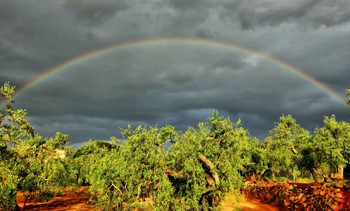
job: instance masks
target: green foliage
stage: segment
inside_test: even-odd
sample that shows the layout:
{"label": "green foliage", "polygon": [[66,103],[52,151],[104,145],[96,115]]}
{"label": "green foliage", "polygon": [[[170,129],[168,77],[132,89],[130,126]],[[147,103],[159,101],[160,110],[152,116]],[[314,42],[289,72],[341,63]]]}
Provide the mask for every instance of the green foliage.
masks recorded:
{"label": "green foliage", "polygon": [[282,179],[282,173],[295,177],[306,169],[317,179],[317,172],[322,174],[337,166],[345,167],[350,160],[350,124],[346,122],[338,122],[334,116],[324,118],[324,127],[316,129],[314,137],[299,125],[291,115],[282,115],[263,143],[252,137],[239,120],[232,124],[230,119],[219,116],[218,112],[214,111],[207,121],[199,123],[196,127],[190,127],[183,133],[176,132],[174,126],[154,127],[149,128],[138,126],[134,128],[129,126],[121,131],[123,137],[122,141],[112,136],[111,141],[91,140],[77,151],[67,146],[68,136],[58,132],[53,138],[44,138],[34,133],[34,129],[26,119],[27,112],[22,109],[13,109],[15,89],[8,82],[0,89],[0,93],[7,101],[6,107],[0,114],[0,205],[5,210],[16,210],[16,192],[22,190],[27,198],[45,199],[49,198],[66,186],[75,184],[82,185],[90,185],[91,199],[101,208],[107,210],[127,210],[135,208],[162,210],[217,210],[226,192],[237,193],[242,186],[244,177],[254,176],[259,180],[268,171]]}
{"label": "green foliage", "polygon": [[[274,129],[270,130],[270,136],[266,138],[262,144],[265,146],[268,153],[267,157],[269,168],[274,174],[278,174],[282,172],[287,172],[294,177],[301,171],[305,169],[311,172],[315,181],[318,181],[319,175],[328,174],[329,169],[334,169],[338,167],[345,167],[350,159],[350,125],[346,122],[337,122],[335,116],[325,117],[324,122],[324,127],[315,129],[315,133],[314,138],[310,136],[309,132],[301,128],[291,116],[287,115],[281,117],[279,122]],[[328,170],[324,168],[328,165]]]}
{"label": "green foliage", "polygon": [[16,165],[11,168],[9,168],[10,165],[14,165],[11,163],[16,160],[15,159],[11,154],[13,152],[1,150],[1,155],[6,155],[9,159],[4,160],[4,156],[1,157],[0,166],[0,182],[1,180],[0,187],[0,209],[1,207],[5,210],[14,210],[16,206],[16,201],[17,185],[20,181],[20,177],[18,175],[16,169],[17,171],[18,166]]}
{"label": "green foliage", "polygon": [[29,191],[29,194],[35,191],[36,196],[38,199],[42,198],[46,198],[53,195],[63,187],[69,185],[73,182],[73,178],[70,173],[71,169],[70,170],[71,157],[66,156],[70,149],[66,147],[68,136],[61,133],[56,133],[55,137],[42,139],[39,135],[32,139],[23,140],[22,142],[18,144],[16,148],[20,157],[21,157],[25,166],[23,177],[19,185],[22,191]]}
{"label": "green foliage", "polygon": [[0,89],[0,95],[6,99],[8,103],[13,103],[14,101],[13,99],[15,95],[15,87],[10,85],[9,81],[8,83],[7,81]]}
{"label": "green foliage", "polygon": [[50,196],[59,188],[70,183],[69,160],[66,154],[69,150],[66,146],[68,140],[68,136],[58,132],[54,138],[44,139],[34,133],[34,129],[26,119],[27,111],[20,109],[15,109],[12,107],[14,95],[14,88],[9,83],[5,83],[3,87],[1,87],[0,92],[1,96],[5,98],[8,104],[5,109],[1,111],[0,118],[0,181],[2,181],[0,185],[0,204],[3,209],[8,210],[12,210],[16,209],[16,194],[19,189],[25,192],[26,197],[31,197],[35,191],[36,196],[40,198]]}
{"label": "green foliage", "polygon": [[346,93],[348,97],[349,98],[345,99],[346,103],[350,105],[350,89],[347,89]]}
{"label": "green foliage", "polygon": [[237,191],[242,185],[243,178],[239,173],[244,171],[244,164],[248,162],[250,156],[245,156],[250,143],[250,138],[249,134],[241,125],[240,120],[236,124],[232,124],[229,118],[220,118],[215,110],[210,118],[209,116],[208,122],[198,124],[198,129],[190,128],[169,148],[168,153],[169,166],[175,173],[170,177],[175,188],[175,197],[179,200],[173,205],[178,209],[183,209],[184,207],[188,209],[208,209],[217,207],[223,197],[224,193]]}
{"label": "green foliage", "polygon": [[[115,145],[106,148],[104,144],[98,143],[97,151],[99,150],[98,154],[94,152],[89,155],[91,159],[83,159],[88,161],[89,168],[86,179],[91,185],[90,189],[94,199],[99,206],[105,209],[117,209],[149,206],[142,201],[147,198],[156,198],[155,202],[157,207],[161,207],[165,209],[169,208],[169,203],[171,195],[168,195],[171,186],[164,170],[163,158],[164,154],[163,144],[175,134],[172,126],[167,126],[159,130],[156,127],[148,129],[140,126],[134,129],[129,127],[121,132],[127,138],[121,146]],[[96,144],[94,142],[90,142],[81,149],[84,151],[91,151],[91,146]]]}
{"label": "green foliage", "polygon": [[250,153],[250,162],[245,165],[244,165],[246,173],[245,176],[247,179],[252,178],[250,179],[254,178],[258,180],[261,180],[264,174],[268,168],[267,150],[264,146],[264,145],[260,143],[257,139],[253,139],[250,145],[250,149],[246,151]]}
{"label": "green foliage", "polygon": [[[96,142],[91,141],[75,153],[75,161],[80,173],[78,177],[90,184],[90,189],[92,196],[97,205],[104,209],[128,209],[137,207],[144,208],[154,208],[158,210],[209,210],[217,208],[225,193],[230,192],[237,192],[243,184],[243,178],[241,173],[245,172],[244,166],[250,163],[251,156],[249,152],[251,140],[248,132],[244,129],[239,121],[234,124],[227,118],[219,117],[216,110],[207,122],[199,123],[197,128],[190,127],[183,135],[176,132],[173,126],[168,125],[161,128],[155,127],[146,128],[139,126],[134,129],[130,126],[122,131],[124,138],[123,143],[115,139],[116,143]],[[167,143],[173,143],[167,148],[163,147]]]}
{"label": "green foliage", "polygon": [[304,150],[306,146],[310,143],[310,139],[311,137],[309,132],[301,127],[291,115],[282,115],[279,121],[274,128],[270,131],[270,135],[264,140],[263,144],[267,151],[266,157],[269,167],[273,174],[278,174],[282,172],[289,172],[289,174],[294,175],[296,170],[302,168],[301,162],[304,158],[300,152]]}
{"label": "green foliage", "polygon": [[108,159],[111,155],[113,159],[117,152],[118,153],[119,146],[115,144],[100,140],[91,140],[74,153],[74,159],[73,163],[76,182],[80,185],[90,185],[90,180],[94,172],[99,170],[98,165],[103,165],[106,163],[102,159],[106,158],[108,163]]}
{"label": "green foliage", "polygon": [[324,126],[321,128],[316,128],[315,133],[314,143],[314,147],[317,152],[319,163],[327,163],[330,168],[339,166],[340,165],[345,166],[350,160],[350,124],[344,121],[340,122],[337,121],[335,116],[333,115],[330,117],[326,116],[324,119]]}

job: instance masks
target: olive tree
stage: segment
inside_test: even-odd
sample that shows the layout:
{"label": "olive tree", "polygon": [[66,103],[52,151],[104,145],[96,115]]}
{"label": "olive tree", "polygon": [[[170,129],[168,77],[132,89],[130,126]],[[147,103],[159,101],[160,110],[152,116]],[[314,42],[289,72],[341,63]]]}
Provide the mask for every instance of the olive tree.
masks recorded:
{"label": "olive tree", "polygon": [[[84,145],[74,153],[73,158],[74,156],[73,164],[74,168],[75,182],[79,185],[91,185],[90,179],[94,171],[98,170],[98,166],[101,161],[100,160],[107,156],[111,156],[114,154],[118,153],[119,146],[114,141],[110,142],[105,141],[101,140],[89,140],[87,144]],[[112,138],[114,140],[116,139]]]}
{"label": "olive tree", "polygon": [[250,153],[250,162],[245,164],[244,166],[245,170],[245,175],[244,175],[246,180],[257,180],[259,181],[265,177],[267,172],[268,172],[269,166],[267,150],[265,147],[265,145],[255,138],[251,141],[250,148],[248,152]]}
{"label": "olive tree", "polygon": [[212,115],[207,122],[199,123],[197,128],[190,127],[168,150],[168,165],[174,174],[169,175],[175,190],[174,195],[177,200],[174,206],[182,206],[177,209],[184,207],[187,209],[212,209],[217,208],[225,193],[230,192],[236,192],[242,185],[243,178],[241,173],[245,171],[244,166],[250,162],[249,147],[251,139],[248,131],[243,128],[239,119],[236,123],[232,123],[229,118],[224,118],[219,116],[217,111],[214,111]]}
{"label": "olive tree", "polygon": [[[263,144],[267,152],[266,156],[269,168],[274,176],[282,172],[287,172],[295,178],[297,173],[300,169],[300,163],[303,158],[303,156],[300,152],[304,150],[306,146],[310,143],[311,136],[309,132],[301,127],[291,115],[282,115],[279,120],[279,121],[273,129],[269,131],[270,135],[264,140]],[[309,170],[313,173],[314,169],[310,168]]]}
{"label": "olive tree", "polygon": [[16,202],[16,193],[20,190],[25,193],[26,198],[33,197],[39,198],[52,196],[55,191],[69,182],[70,180],[69,172],[67,171],[69,164],[67,153],[70,149],[65,146],[68,142],[68,136],[58,132],[54,138],[44,138],[34,133],[33,128],[26,118],[27,112],[22,109],[17,109],[13,108],[15,88],[6,82],[0,89],[1,96],[5,98],[7,102],[6,108],[2,109],[0,115],[0,200],[0,205],[5,210],[14,210],[19,208]]}
{"label": "olive tree", "polygon": [[243,184],[243,174],[245,170],[244,166],[250,163],[249,149],[251,140],[248,131],[244,129],[239,120],[234,124],[227,118],[219,117],[216,110],[208,121],[199,123],[197,128],[190,127],[183,134],[175,131],[173,126],[168,125],[161,128],[155,127],[148,128],[139,126],[134,129],[129,126],[127,129],[122,130],[123,140],[118,143],[118,150],[107,152],[92,164],[88,164],[92,170],[88,180],[91,185],[92,199],[103,209],[129,209],[137,207],[144,208],[150,208],[158,210],[210,210],[217,209],[226,192],[237,192]]}
{"label": "olive tree", "polygon": [[324,126],[321,128],[316,128],[315,133],[314,142],[314,146],[318,153],[319,163],[325,163],[328,167],[332,169],[336,168],[340,178],[344,177],[343,176],[343,170],[345,166],[349,163],[350,159],[350,125],[348,122],[342,121],[341,122],[337,121],[335,115],[329,116],[331,117],[325,116],[324,119]]}
{"label": "olive tree", "polygon": [[[160,129],[156,127],[149,128],[138,126],[133,130],[130,125],[127,129],[121,130],[125,140],[118,142],[120,146],[118,150],[105,151],[103,155],[98,156],[94,163],[90,163],[91,174],[88,180],[91,185],[90,190],[92,194],[92,200],[96,201],[98,206],[105,209],[125,209],[153,207],[154,205],[157,209],[164,210],[172,209],[170,204],[173,197],[173,188],[167,176],[166,160],[163,145],[176,134],[172,126],[166,126]],[[151,203],[144,202],[147,198]]]}

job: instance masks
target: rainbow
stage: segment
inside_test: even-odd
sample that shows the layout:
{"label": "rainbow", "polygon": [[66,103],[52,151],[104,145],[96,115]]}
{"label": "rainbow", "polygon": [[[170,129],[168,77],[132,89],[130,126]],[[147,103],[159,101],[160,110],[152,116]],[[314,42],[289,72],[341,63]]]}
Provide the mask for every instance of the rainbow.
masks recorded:
{"label": "rainbow", "polygon": [[322,82],[313,77],[302,70],[283,61],[274,57],[251,49],[234,44],[227,43],[219,41],[204,39],[180,38],[159,38],[155,39],[146,39],[119,43],[81,54],[47,70],[35,78],[29,81],[17,90],[17,95],[18,95],[33,87],[50,76],[57,74],[61,71],[65,70],[86,61],[103,56],[107,54],[125,49],[129,49],[150,46],[173,44],[179,44],[201,46],[224,49],[256,56],[268,62],[278,66],[292,74],[310,83],[329,96],[337,102],[341,104],[345,104],[343,96],[342,97],[332,89]]}

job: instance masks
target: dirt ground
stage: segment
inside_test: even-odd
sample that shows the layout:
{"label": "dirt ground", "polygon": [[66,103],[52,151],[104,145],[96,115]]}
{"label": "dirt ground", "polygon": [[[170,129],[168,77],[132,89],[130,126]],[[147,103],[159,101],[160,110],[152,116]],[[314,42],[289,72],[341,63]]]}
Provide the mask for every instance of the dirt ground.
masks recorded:
{"label": "dirt ground", "polygon": [[268,204],[260,203],[259,201],[252,199],[246,198],[244,197],[239,204],[239,208],[241,208],[241,211],[252,211],[256,210],[267,211],[278,211],[278,208],[272,206]]}
{"label": "dirt ground", "polygon": [[262,203],[257,200],[251,199],[246,197],[242,197],[239,202],[238,207],[235,207],[233,206],[235,199],[233,195],[228,195],[225,199],[222,206],[222,211],[227,211],[238,210],[239,207],[241,211],[278,211],[278,208],[272,206],[267,204]]}
{"label": "dirt ground", "polygon": [[[87,192],[88,187],[82,187],[78,189],[68,189],[64,191],[64,195],[55,197],[47,202],[32,202],[34,201],[27,202],[25,208],[29,211],[49,211],[47,210],[54,211],[85,211],[96,210],[93,205],[89,203],[89,195]],[[20,208],[23,209],[24,197],[22,193],[18,193],[17,198]]]}
{"label": "dirt ground", "polygon": [[[42,202],[38,203],[32,202],[26,202],[26,210],[31,211],[83,211],[98,210],[93,205],[88,202],[89,196],[87,192],[88,187],[84,187],[77,189],[69,189],[65,190],[63,196],[58,196],[47,202]],[[277,211],[278,209],[269,205],[261,203],[255,200],[243,197],[240,201],[238,207],[243,211],[252,211],[256,210],[267,211]],[[234,200],[234,196],[228,195],[225,199],[222,207],[222,211],[227,211],[238,210],[233,205]],[[22,193],[18,193],[17,195],[20,208],[23,209],[24,197]]]}

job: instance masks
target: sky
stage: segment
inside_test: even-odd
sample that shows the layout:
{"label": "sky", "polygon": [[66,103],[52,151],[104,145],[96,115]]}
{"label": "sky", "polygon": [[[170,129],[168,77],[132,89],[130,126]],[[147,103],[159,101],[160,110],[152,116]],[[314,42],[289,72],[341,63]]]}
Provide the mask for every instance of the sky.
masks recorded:
{"label": "sky", "polygon": [[235,123],[239,118],[251,135],[262,140],[275,125],[281,115],[290,113],[302,127],[311,131],[323,125],[323,117],[335,114],[339,121],[350,121],[350,108],[342,100],[346,97],[345,90],[350,87],[350,2],[346,0],[248,0],[54,0],[0,0],[0,84],[8,81],[16,87],[15,107],[27,109],[29,119],[37,133],[45,137],[51,137],[58,131],[68,134],[73,145],[80,146],[90,140],[108,140],[112,136],[120,137],[120,128],[126,128],[128,124],[150,126],[171,124],[179,131],[185,131],[188,127],[207,120],[215,108],[221,116],[228,117]]}

